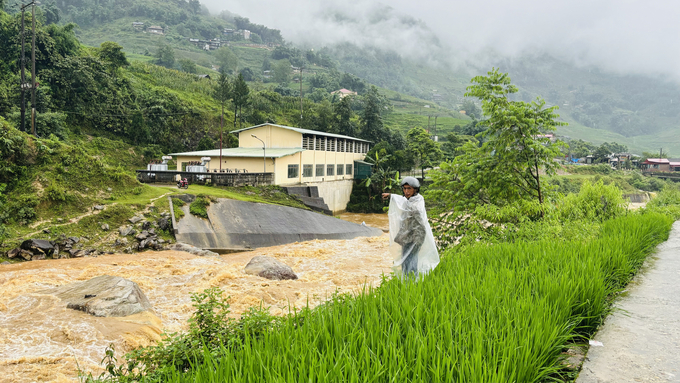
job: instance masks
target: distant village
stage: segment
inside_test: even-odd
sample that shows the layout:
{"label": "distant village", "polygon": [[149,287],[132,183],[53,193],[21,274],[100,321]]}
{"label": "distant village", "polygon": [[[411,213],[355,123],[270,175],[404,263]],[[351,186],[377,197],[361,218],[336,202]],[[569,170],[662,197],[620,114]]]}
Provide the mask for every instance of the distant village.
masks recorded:
{"label": "distant village", "polygon": [[[250,41],[252,32],[248,30],[233,29],[229,28],[224,28],[223,33],[224,39],[219,38],[206,40],[205,39],[189,38],[189,42],[205,50],[216,50],[223,46],[228,46],[231,41],[237,41],[241,40]],[[167,31],[162,27],[157,25],[145,26],[145,23],[141,22],[132,22],[132,26],[135,30],[153,34],[164,35]],[[246,46],[250,45],[258,47],[274,47],[280,44],[253,44],[246,44]]]}

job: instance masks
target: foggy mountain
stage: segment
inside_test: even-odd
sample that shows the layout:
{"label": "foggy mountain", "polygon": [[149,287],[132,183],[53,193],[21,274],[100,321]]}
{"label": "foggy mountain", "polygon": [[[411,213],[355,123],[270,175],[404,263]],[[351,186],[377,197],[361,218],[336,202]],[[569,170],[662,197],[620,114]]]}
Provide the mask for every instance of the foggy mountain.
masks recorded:
{"label": "foggy mountain", "polygon": [[[680,25],[676,21],[680,15],[680,4],[658,1],[564,1],[544,2],[529,0],[510,2],[491,0],[468,2],[427,1],[423,2],[393,1],[386,5],[372,0],[330,1],[320,3],[308,0],[291,2],[266,0],[254,3],[238,0],[228,4],[230,11],[246,15],[254,22],[280,29],[285,38],[303,47],[326,47],[338,61],[340,68],[381,86],[427,99],[436,99],[440,104],[455,109],[460,102],[471,77],[485,73],[494,66],[508,73],[521,90],[517,97],[528,102],[538,96],[560,107],[559,113],[571,126],[559,130],[562,134],[598,142],[613,140],[626,143],[633,147],[673,147],[680,151],[680,140],[674,132],[680,128],[680,51],[677,47]],[[206,0],[205,5],[214,12],[219,11],[222,3]]]}

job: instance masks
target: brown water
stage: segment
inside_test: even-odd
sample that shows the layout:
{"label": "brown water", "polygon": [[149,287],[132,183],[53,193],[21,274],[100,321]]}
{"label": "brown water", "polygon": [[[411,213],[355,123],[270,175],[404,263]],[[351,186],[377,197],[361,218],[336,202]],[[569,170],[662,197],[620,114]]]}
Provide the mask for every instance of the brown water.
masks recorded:
{"label": "brown water", "polygon": [[[146,252],[138,254],[119,254],[90,258],[35,261],[10,265],[0,265],[0,382],[78,382],[78,369],[98,376],[102,371],[100,363],[107,345],[114,343],[119,361],[124,353],[136,347],[148,345],[159,339],[162,331],[172,332],[186,329],[188,319],[193,311],[189,294],[214,286],[220,286],[230,298],[232,315],[237,317],[249,307],[263,303],[275,315],[285,314],[292,307],[316,306],[335,291],[346,292],[359,291],[366,284],[378,285],[382,273],[389,274],[392,261],[387,249],[388,238],[386,234],[380,237],[358,238],[351,240],[317,240],[259,249],[251,252],[228,254],[217,257],[200,257],[177,251]],[[92,278],[101,275],[117,275],[137,282],[152,304],[156,314],[144,313],[122,318],[99,318],[67,308],[59,299],[41,292],[47,289]],[[300,279],[293,281],[273,281],[245,274],[243,269],[250,259],[257,255],[269,255],[292,267]],[[346,214],[341,218],[386,229],[387,215],[368,215]]]}

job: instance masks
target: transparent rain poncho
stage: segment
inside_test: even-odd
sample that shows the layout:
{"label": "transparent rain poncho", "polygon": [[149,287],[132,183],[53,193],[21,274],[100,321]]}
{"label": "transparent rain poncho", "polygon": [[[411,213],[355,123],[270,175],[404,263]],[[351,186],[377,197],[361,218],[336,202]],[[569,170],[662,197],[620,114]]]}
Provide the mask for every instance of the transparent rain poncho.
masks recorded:
{"label": "transparent rain poncho", "polygon": [[439,257],[433,235],[427,219],[424,200],[420,194],[416,194],[409,199],[392,193],[389,207],[390,251],[394,258],[393,268],[397,274],[406,275],[412,273],[416,276],[425,274],[434,269],[439,264]]}

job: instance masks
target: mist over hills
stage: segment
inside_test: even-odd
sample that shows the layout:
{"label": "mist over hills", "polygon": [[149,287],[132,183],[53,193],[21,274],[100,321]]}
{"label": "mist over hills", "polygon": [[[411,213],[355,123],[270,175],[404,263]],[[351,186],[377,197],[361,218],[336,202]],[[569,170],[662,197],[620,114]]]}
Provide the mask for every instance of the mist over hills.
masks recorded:
{"label": "mist over hills", "polygon": [[[528,101],[541,96],[548,104],[560,106],[559,114],[570,125],[559,129],[560,134],[597,143],[615,141],[625,144],[634,152],[655,151],[662,147],[672,154],[680,154],[680,137],[677,133],[680,117],[680,76],[668,64],[675,56],[669,52],[654,57],[640,36],[633,38],[614,24],[624,19],[631,8],[627,3],[612,11],[610,1],[601,1],[591,5],[591,15],[581,15],[561,2],[541,8],[529,8],[528,14],[514,12],[501,17],[504,5],[488,0],[479,5],[427,2],[418,7],[404,1],[391,2],[389,6],[370,0],[330,1],[322,4],[306,1],[290,4],[286,2],[232,2],[226,5],[208,0],[204,2],[175,0],[169,2],[110,0],[105,3],[82,0],[66,0],[46,5],[60,10],[63,21],[76,21],[80,26],[78,34],[82,41],[95,46],[106,40],[118,41],[135,59],[143,59],[154,52],[161,43],[172,45],[179,55],[192,60],[208,71],[214,58],[191,48],[188,37],[207,39],[220,36],[223,27],[236,28],[235,16],[239,14],[276,32],[302,50],[313,49],[330,57],[339,70],[353,74],[379,86],[432,102],[457,113],[471,77],[485,73],[493,67],[508,73],[520,90],[516,98]],[[155,22],[168,28],[170,32],[161,38],[133,35],[128,31],[131,19]],[[241,56],[240,65],[261,74],[264,56],[253,51]],[[658,4],[652,2],[650,7],[639,11],[639,29],[649,24],[649,12],[659,12]],[[558,28],[553,28],[540,16],[562,11],[561,19],[552,21]],[[612,36],[618,33],[627,39],[628,49]],[[480,6],[497,5],[486,14],[480,14]],[[666,25],[668,16],[663,15],[656,20],[659,26]],[[643,57],[631,58],[630,50],[640,50]],[[572,17],[572,23],[568,25],[563,20],[565,16]],[[521,0],[516,7],[532,3],[527,0]],[[533,21],[535,25],[514,25]],[[564,36],[557,37],[560,27]]]}

